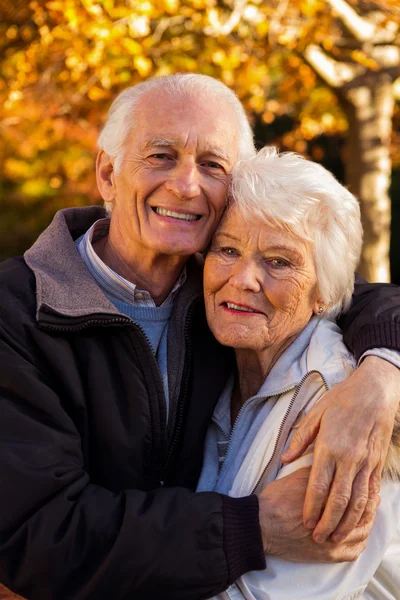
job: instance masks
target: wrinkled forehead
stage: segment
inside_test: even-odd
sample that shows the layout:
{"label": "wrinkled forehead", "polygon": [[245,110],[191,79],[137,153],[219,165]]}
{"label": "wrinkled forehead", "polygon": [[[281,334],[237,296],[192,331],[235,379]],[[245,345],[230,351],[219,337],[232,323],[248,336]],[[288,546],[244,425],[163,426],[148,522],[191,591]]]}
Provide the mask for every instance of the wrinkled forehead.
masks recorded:
{"label": "wrinkled forehead", "polygon": [[140,99],[135,110],[135,125],[132,129],[130,138],[145,146],[152,144],[158,147],[169,146],[185,147],[192,145],[202,151],[211,151],[215,154],[235,162],[237,158],[239,135],[237,118],[232,108],[225,100],[201,91],[197,94],[189,93],[178,93],[174,94],[152,90]]}
{"label": "wrinkled forehead", "polygon": [[234,201],[226,210],[216,230],[214,236],[234,236],[239,240],[245,242],[252,238],[257,238],[259,247],[279,246],[277,245],[287,246],[288,249],[305,251],[313,252],[312,245],[309,240],[304,239],[297,231],[293,231],[285,222],[264,216],[255,214],[250,211],[246,211],[241,207],[236,207]]}

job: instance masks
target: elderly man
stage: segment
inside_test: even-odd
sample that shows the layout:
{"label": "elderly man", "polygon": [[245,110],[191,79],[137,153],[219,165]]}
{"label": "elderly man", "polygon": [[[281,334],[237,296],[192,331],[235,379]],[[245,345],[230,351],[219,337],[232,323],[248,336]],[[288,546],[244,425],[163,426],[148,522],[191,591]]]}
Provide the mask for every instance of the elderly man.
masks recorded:
{"label": "elderly man", "polygon": [[[217,594],[245,572],[265,567],[264,552],[306,560],[350,560],[363,549],[375,503],[372,498],[362,525],[354,530],[345,542],[339,540],[356,525],[367,503],[370,478],[376,487],[399,400],[395,392],[399,382],[398,369],[382,357],[396,363],[397,356],[384,349],[373,350],[332,403],[334,389],[293,440],[291,459],[310,443],[319,427],[315,463],[306,500],[305,516],[309,530],[301,524],[308,473],[297,472],[266,489],[260,497],[232,498],[213,493],[194,494],[207,424],[232,365],[230,353],[214,341],[206,325],[202,300],[201,269],[193,254],[206,247],[224,209],[230,172],[236,160],[254,152],[250,128],[238,99],[224,85],[204,76],[184,75],[152,80],[123,92],[114,103],[99,142],[97,182],[111,219],[98,207],[62,210],[25,256],[5,262],[1,267],[0,358],[1,379],[0,460],[0,581],[30,600],[143,599],[200,599]],[[399,290],[392,286],[373,288],[362,284],[344,323],[348,343],[360,357],[375,346],[400,347]],[[337,544],[325,539],[335,528],[348,507],[337,530]],[[312,533],[333,481],[322,519]],[[361,373],[375,366],[366,386]],[[348,459],[349,448],[355,449],[355,456]],[[351,432],[343,431],[343,419]]]}

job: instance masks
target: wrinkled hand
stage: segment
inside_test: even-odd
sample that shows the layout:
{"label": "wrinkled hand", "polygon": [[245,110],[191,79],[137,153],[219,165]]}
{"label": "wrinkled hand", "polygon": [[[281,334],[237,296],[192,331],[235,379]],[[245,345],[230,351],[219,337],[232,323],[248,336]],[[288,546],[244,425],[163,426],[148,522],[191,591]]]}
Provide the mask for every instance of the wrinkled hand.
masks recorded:
{"label": "wrinkled hand", "polygon": [[376,509],[379,502],[379,496],[371,503],[371,511],[363,524],[355,528],[354,530],[344,542],[338,543],[328,540],[320,545],[312,539],[312,532],[303,526],[303,504],[310,472],[310,468],[302,468],[289,475],[267,485],[259,497],[260,521],[265,553],[269,555],[275,555],[294,562],[340,562],[356,560],[365,547],[367,539],[372,527]]}
{"label": "wrinkled hand", "polygon": [[330,390],[310,411],[294,435],[288,450],[282,457],[283,462],[290,462],[300,456],[315,439],[314,459],[304,505],[304,525],[313,530],[314,541],[323,542],[334,532],[332,538],[336,543],[341,541],[356,527],[366,510],[365,519],[373,509],[374,499],[379,492],[381,475],[391,436],[395,415],[398,409],[400,397],[400,370],[384,360],[369,355],[350,378]]}

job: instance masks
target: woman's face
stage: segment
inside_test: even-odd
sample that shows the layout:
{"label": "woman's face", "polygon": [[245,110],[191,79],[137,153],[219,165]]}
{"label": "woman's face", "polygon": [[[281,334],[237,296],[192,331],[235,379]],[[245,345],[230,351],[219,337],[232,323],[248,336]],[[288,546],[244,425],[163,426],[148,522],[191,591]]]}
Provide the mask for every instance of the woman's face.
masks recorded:
{"label": "woman's face", "polygon": [[247,222],[234,207],[227,211],[214,237],[205,262],[204,279],[204,291],[208,323],[215,336],[222,344],[236,348],[247,348],[260,352],[275,344],[279,346],[297,336],[319,307],[318,290],[314,265],[312,245],[277,227],[268,226],[260,221]]}

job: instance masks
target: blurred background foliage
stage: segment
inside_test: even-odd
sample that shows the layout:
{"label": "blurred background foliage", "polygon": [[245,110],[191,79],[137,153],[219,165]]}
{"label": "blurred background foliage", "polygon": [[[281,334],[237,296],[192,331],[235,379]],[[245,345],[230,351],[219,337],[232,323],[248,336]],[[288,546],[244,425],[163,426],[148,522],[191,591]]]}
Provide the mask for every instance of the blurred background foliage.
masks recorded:
{"label": "blurred background foliage", "polygon": [[[392,233],[400,227],[400,62],[399,37],[400,9],[398,0],[250,0],[0,0],[0,193],[1,197],[0,258],[23,252],[50,221],[56,209],[100,202],[94,175],[96,139],[110,104],[118,92],[151,76],[179,72],[201,72],[220,79],[237,92],[253,122],[257,144],[274,143],[285,149],[292,149],[322,163],[361,197],[365,207],[366,245],[372,243],[370,254],[389,256],[389,242],[381,243],[390,228],[390,211],[392,215]],[[400,283],[400,236],[392,234],[391,255],[392,280]],[[361,107],[376,105],[376,112],[367,115],[356,144],[349,147],[348,124],[356,134],[363,119]],[[363,271],[373,279],[389,279],[381,261],[376,272]],[[348,167],[357,153],[362,159],[356,173],[349,172]],[[391,205],[384,202],[392,168]],[[370,198],[359,184],[365,175],[365,190],[377,189]],[[354,93],[367,89],[369,93],[358,101]],[[371,123],[380,122],[382,109],[382,128],[371,128]],[[368,217],[369,206],[374,206],[375,213]],[[368,218],[373,230],[370,235]]]}

